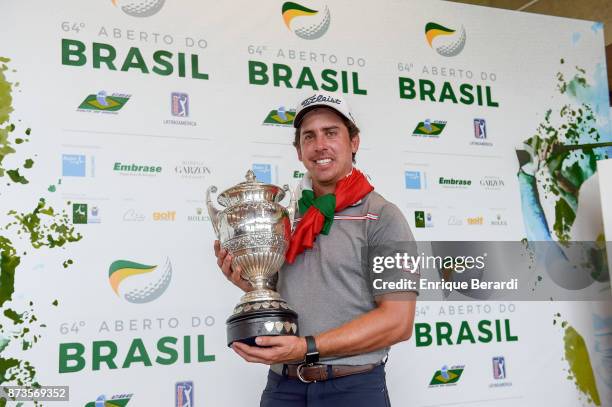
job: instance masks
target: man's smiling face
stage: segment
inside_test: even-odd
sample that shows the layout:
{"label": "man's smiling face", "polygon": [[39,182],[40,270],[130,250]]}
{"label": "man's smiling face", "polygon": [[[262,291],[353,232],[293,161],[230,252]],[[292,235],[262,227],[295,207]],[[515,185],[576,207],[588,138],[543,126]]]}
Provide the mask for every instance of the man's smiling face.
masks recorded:
{"label": "man's smiling face", "polygon": [[314,188],[335,186],[336,183],[350,172],[352,168],[352,154],[357,152],[359,144],[359,137],[358,133],[351,139],[347,128],[341,116],[331,109],[324,108],[315,108],[307,113],[302,120],[300,127],[299,145],[297,150],[298,156],[310,174]]}

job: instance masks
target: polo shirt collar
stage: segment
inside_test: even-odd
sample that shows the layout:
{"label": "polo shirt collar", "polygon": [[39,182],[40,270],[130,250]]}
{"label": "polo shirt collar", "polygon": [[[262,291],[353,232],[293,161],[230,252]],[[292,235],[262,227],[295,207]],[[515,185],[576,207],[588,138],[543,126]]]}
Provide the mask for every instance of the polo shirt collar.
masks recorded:
{"label": "polo shirt collar", "polygon": [[[301,197],[302,190],[306,189],[313,190],[311,177],[308,171],[306,171],[303,177],[295,190],[295,196],[298,201]],[[363,203],[363,199],[361,199],[349,206],[351,207],[355,207]],[[348,178],[352,173],[352,168],[347,176]]]}

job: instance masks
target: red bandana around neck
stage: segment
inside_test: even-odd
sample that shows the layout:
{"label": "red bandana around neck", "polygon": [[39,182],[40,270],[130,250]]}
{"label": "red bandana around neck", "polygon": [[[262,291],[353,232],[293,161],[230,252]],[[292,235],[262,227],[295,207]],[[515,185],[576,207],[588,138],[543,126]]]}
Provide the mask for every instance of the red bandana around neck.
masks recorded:
{"label": "red bandana around neck", "polygon": [[313,201],[304,196],[308,190],[302,191],[303,199],[300,200],[300,206],[309,206],[292,235],[288,250],[286,254],[286,262],[293,263],[298,255],[306,249],[312,248],[317,235],[322,232],[325,223],[326,225],[326,235],[333,221],[333,214],[329,214],[325,215],[319,208],[325,207],[325,202],[319,205],[318,200],[329,202],[330,199],[335,199],[335,212],[339,212],[362,199],[374,189],[362,172],[353,167],[352,173],[337,182],[335,193],[331,194],[327,194],[317,198]]}

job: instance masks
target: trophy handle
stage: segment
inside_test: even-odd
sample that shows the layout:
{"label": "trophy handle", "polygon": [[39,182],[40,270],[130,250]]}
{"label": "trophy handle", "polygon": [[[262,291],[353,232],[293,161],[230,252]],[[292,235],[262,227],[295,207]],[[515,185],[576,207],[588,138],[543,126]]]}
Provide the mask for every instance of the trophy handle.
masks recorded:
{"label": "trophy handle", "polygon": [[219,228],[219,210],[215,208],[211,198],[211,193],[217,193],[217,186],[210,186],[206,192],[206,204],[209,216],[215,233],[218,239],[220,239]]}
{"label": "trophy handle", "polygon": [[292,233],[294,229],[295,219],[297,212],[297,203],[296,196],[295,192],[291,189],[289,187],[286,183],[283,187],[283,191],[284,190],[289,193],[290,197],[290,201],[288,206],[287,208],[289,216],[289,218],[291,226]]}

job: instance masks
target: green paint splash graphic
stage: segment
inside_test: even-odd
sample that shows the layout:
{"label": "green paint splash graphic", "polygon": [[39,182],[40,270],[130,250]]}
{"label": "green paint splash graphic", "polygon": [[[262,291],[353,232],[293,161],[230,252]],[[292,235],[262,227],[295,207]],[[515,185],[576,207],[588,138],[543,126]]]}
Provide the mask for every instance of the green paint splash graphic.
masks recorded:
{"label": "green paint splash graphic", "polygon": [[[580,333],[566,321],[562,321],[560,325],[564,332],[564,359],[569,363],[567,379],[574,382],[581,394],[586,397],[588,402],[600,406],[601,402],[594,375],[589,354],[584,339]],[[555,326],[561,318],[561,314],[557,313],[552,321]]]}
{"label": "green paint splash graphic", "polygon": [[[15,124],[9,122],[11,113],[13,112],[12,101],[12,93],[13,87],[18,85],[10,83],[5,77],[5,73],[8,69],[8,64],[11,60],[0,56],[0,177],[7,175],[10,181],[17,184],[26,184],[29,182],[25,176],[20,173],[21,168],[5,169],[3,163],[5,157],[16,152],[10,139],[11,135],[16,129]],[[28,128],[24,132],[25,138],[15,137],[14,144],[20,144],[29,140],[28,138],[32,130]],[[32,167],[34,161],[28,158],[24,164],[23,169],[26,170]]]}
{"label": "green paint splash graphic", "polygon": [[[15,243],[25,241],[33,250],[45,249],[50,250],[64,247],[68,244],[81,240],[82,236],[76,232],[69,216],[65,210],[59,211],[48,205],[44,198],[40,198],[31,210],[11,210],[6,214],[10,219],[4,227],[0,227],[0,313],[5,318],[0,325],[0,384],[28,386],[39,386],[35,379],[37,369],[22,355],[37,343],[41,336],[38,332],[47,325],[39,322],[34,310],[34,303],[30,300],[26,309],[16,310],[9,307],[13,298],[18,270],[23,256],[28,254],[24,251],[18,252]],[[14,110],[12,104],[12,93],[14,85],[7,80],[5,73],[8,69],[9,58],[0,57],[0,177],[7,175],[10,182],[5,185],[26,185],[30,183],[23,173],[34,166],[34,160],[30,158],[24,159],[22,168],[5,168],[4,159],[9,155],[18,153],[14,147],[29,141],[29,137],[32,133],[30,128],[25,129],[23,137],[14,136],[18,127],[9,121]],[[6,357],[5,352],[10,349],[13,344],[13,350],[20,350],[18,356]],[[64,269],[74,262],[67,259],[63,264]],[[0,407],[4,407],[8,401],[0,398]],[[57,300],[52,305],[57,306]]]}
{"label": "green paint splash graphic", "polygon": [[[597,160],[608,158],[604,148],[612,146],[612,142],[602,142],[596,117],[590,104],[582,102],[578,104],[566,104],[556,111],[549,109],[537,129],[535,134],[523,143],[534,166],[533,173],[538,175],[544,198],[554,197],[554,206],[555,218],[551,229],[561,243],[571,240],[570,232],[575,220],[578,206],[580,186],[596,172]],[[557,72],[557,89],[561,95],[566,95],[577,100],[577,95],[590,91],[591,87],[586,78],[584,69],[575,66],[575,72],[569,81],[565,78],[565,73]]]}

